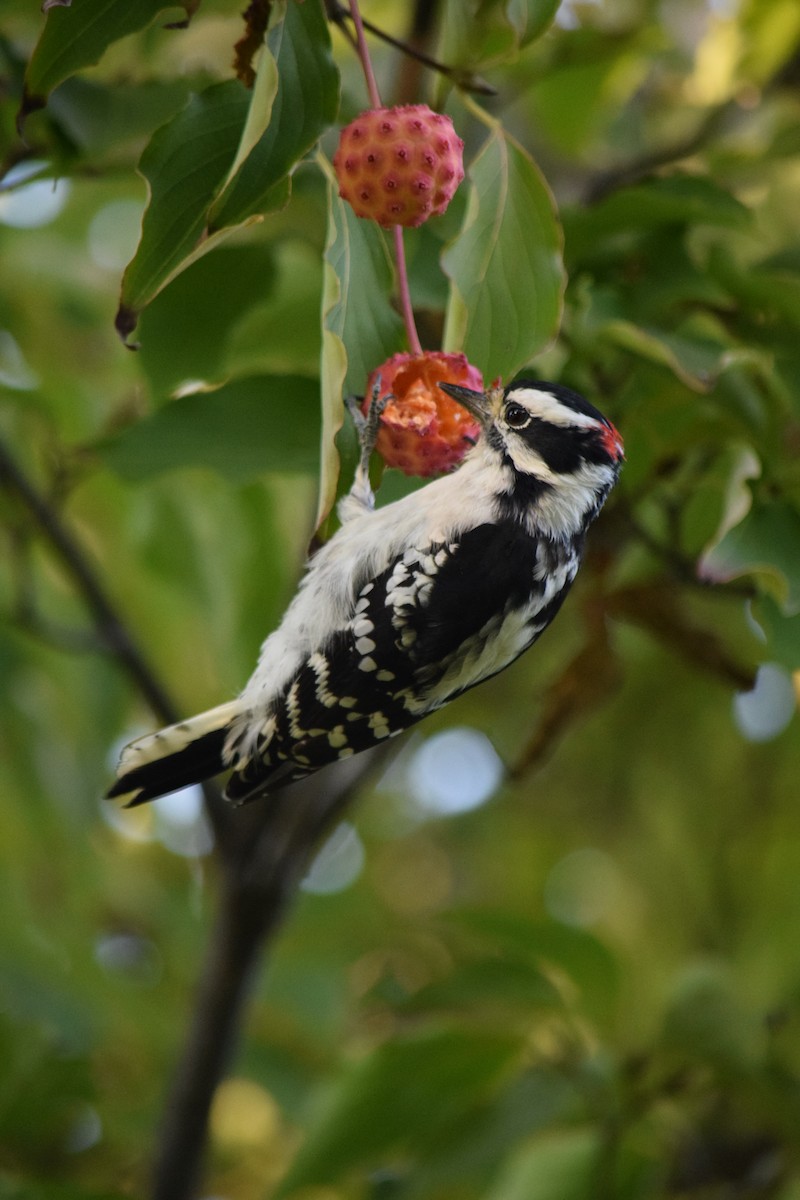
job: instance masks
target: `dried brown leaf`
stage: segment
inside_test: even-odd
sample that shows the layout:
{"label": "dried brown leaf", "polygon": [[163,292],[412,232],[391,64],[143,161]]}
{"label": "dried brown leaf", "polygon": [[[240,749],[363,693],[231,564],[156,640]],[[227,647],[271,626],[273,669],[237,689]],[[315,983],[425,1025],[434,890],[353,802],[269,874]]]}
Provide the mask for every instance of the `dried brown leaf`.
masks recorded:
{"label": "dried brown leaf", "polygon": [[252,0],[242,15],[245,22],[245,32],[235,45],[233,66],[237,77],[247,88],[252,88],[255,81],[255,70],[251,62],[263,43],[268,24],[271,7],[271,0]]}

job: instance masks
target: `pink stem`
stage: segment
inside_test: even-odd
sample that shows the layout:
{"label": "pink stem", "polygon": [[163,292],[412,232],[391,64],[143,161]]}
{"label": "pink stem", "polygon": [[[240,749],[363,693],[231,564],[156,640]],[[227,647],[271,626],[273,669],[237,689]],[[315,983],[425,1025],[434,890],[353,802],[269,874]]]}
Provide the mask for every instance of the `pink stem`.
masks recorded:
{"label": "pink stem", "polygon": [[415,355],[419,355],[423,353],[416,327],[410,296],[402,227],[396,224],[393,229],[400,304],[410,348]]}
{"label": "pink stem", "polygon": [[381,100],[374,74],[368,49],[362,20],[359,7],[358,0],[350,0],[350,10],[356,32],[358,51],[365,77],[371,106],[376,109],[381,107]]}
{"label": "pink stem", "polygon": [[[417,330],[410,295],[402,227],[395,224],[393,231],[400,303],[410,349],[416,355],[422,355],[422,349]],[[350,11],[356,32],[358,52],[365,78],[371,105],[376,109],[381,107],[381,100],[371,62],[358,0],[350,0]]]}

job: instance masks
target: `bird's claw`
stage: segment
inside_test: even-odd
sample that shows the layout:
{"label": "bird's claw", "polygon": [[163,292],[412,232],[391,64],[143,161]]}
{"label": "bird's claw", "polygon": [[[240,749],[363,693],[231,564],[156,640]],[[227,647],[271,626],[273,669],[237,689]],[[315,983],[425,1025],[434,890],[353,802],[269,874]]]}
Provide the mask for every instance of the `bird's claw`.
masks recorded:
{"label": "bird's claw", "polygon": [[380,396],[381,378],[377,376],[373,385],[367,413],[362,410],[362,399],[356,396],[348,396],[345,402],[352,418],[358,438],[361,452],[360,461],[362,468],[366,466],[375,447],[380,425],[380,420],[391,395]]}

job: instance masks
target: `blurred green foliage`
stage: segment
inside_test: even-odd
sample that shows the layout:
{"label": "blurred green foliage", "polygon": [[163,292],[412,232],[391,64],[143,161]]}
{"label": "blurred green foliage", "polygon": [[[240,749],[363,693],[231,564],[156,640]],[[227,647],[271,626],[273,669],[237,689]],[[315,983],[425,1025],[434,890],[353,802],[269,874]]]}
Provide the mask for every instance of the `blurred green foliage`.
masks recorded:
{"label": "blurred green foliage", "polygon": [[[259,981],[235,1063],[214,1104],[207,1194],[238,1200],[290,1194],[308,1200],[713,1200],[800,1197],[800,748],[793,711],[800,657],[800,12],[794,0],[587,2],[539,0],[446,0],[425,50],[497,89],[496,98],[467,98],[376,39],[375,67],[386,101],[434,99],[451,111],[474,169],[449,214],[408,237],[411,285],[425,344],[466,339],[477,366],[559,378],[590,395],[622,430],[629,461],[571,600],[537,651],[421,727],[356,809],[347,871],[330,864],[302,895]],[[346,483],[353,447],[342,436],[342,481],[335,446],[343,386],[403,343],[388,299],[392,268],[384,237],[344,212],[328,181],[340,85],[343,120],[366,103],[354,52],[317,0],[277,2],[252,91],[232,77],[233,46],[246,32],[238,3],[210,0],[191,16],[178,6],[75,0],[42,16],[21,0],[5,0],[0,45],[0,437],[48,506],[76,540],[181,712],[234,695],[292,592],[314,522],[322,424],[323,510]],[[167,804],[125,815],[100,801],[119,743],[154,720],[128,676],[98,640],[81,592],[13,486],[0,486],[0,855],[0,1198],[139,1197],[215,905],[215,866],[203,820]],[[493,794],[448,815],[430,739],[460,727],[464,754],[483,730],[509,770]],[[394,0],[363,0],[366,17],[403,39],[414,7]],[[488,177],[501,147],[512,147],[511,196]],[[385,496],[406,487],[386,473]]]}

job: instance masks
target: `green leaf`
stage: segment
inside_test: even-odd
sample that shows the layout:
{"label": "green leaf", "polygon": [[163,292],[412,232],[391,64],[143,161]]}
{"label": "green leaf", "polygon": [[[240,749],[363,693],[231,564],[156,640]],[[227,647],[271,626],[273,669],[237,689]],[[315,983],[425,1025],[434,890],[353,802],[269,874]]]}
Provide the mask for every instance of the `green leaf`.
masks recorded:
{"label": "green leaf", "polygon": [[344,1073],[328,1097],[328,1103],[311,1128],[279,1193],[282,1197],[302,1187],[334,1181],[351,1168],[373,1164],[392,1150],[408,1145],[434,1145],[441,1132],[457,1123],[488,1093],[493,1091],[503,1070],[520,1050],[519,1039],[502,1033],[473,1033],[456,1029],[428,1030],[388,1042]]}
{"label": "green leaf", "polygon": [[119,157],[120,149],[135,141],[151,135],[154,130],[172,118],[187,103],[189,88],[185,81],[104,85],[75,76],[56,89],[49,102],[49,111],[60,127],[77,146],[82,155]]}
{"label": "green leaf", "polygon": [[156,398],[165,397],[187,380],[201,380],[210,383],[221,382],[229,372],[226,352],[233,329],[246,313],[268,297],[274,275],[272,246],[261,243],[251,245],[223,246],[214,254],[201,258],[164,288],[143,314],[139,333],[141,341],[140,362],[149,378]]}
{"label": "green leaf", "polygon": [[507,18],[516,31],[519,48],[524,47],[544,34],[551,24],[557,12],[560,0],[507,0],[506,7]]}
{"label": "green leaf", "polygon": [[[315,376],[319,372],[321,355],[320,298],[322,288],[323,266],[319,252],[314,246],[299,240],[287,239],[272,243],[274,250],[269,259],[274,265],[270,274],[270,291],[262,290],[262,301],[253,305],[231,330],[226,346],[225,360],[228,370],[237,375],[261,373],[295,373]],[[291,338],[286,337],[286,330],[291,330]],[[204,261],[213,261],[216,255]]]}
{"label": "green leaf", "polygon": [[135,327],[139,313],[172,278],[236,229],[259,219],[260,214],[283,206],[289,198],[289,174],[335,115],[338,102],[338,75],[332,61],[327,25],[319,0],[307,0],[302,4],[292,3],[272,26],[253,94],[234,81],[214,86],[192,98],[185,110],[155,134],[141,160],[141,170],[150,184],[151,198],[144,218],[141,243],[125,274],[117,323],[118,331],[126,338]]}
{"label": "green leaf", "polygon": [[[320,0],[304,0],[303,4],[289,3],[284,20],[273,24],[267,36],[265,53],[273,59],[277,69],[277,86],[268,108],[264,101],[258,119],[263,130],[214,204],[209,217],[209,229],[213,231],[239,223],[252,214],[273,206],[273,189],[315,144],[323,130],[335,119],[338,108],[338,72],[333,61],[328,26]],[[259,102],[257,81],[254,103]]]}
{"label": "green leaf", "polygon": [[792,616],[800,612],[800,512],[786,501],[778,498],[754,501],[749,513],[737,524],[728,530],[714,546],[706,552],[701,564],[702,574],[707,578],[726,581],[752,573],[760,577],[765,590],[779,602],[785,615]]}
{"label": "green leaf", "polygon": [[521,146],[497,125],[468,171],[472,188],[461,232],[443,255],[443,266],[453,283],[447,312],[444,342],[447,351],[462,350],[489,380],[497,375],[509,379],[555,336],[559,327],[565,278],[561,255],[562,239],[551,196],[533,160]]}
{"label": "green leaf", "polygon": [[515,961],[507,959],[487,958],[461,965],[443,979],[424,987],[407,999],[402,1005],[403,1010],[417,1013],[439,1010],[462,1010],[472,1014],[493,1017],[497,1024],[501,1018],[504,1022],[514,1015],[524,1015],[525,1020],[530,1020],[531,1009],[544,1007],[560,1009],[563,1005],[562,997],[550,978],[535,962]]}
{"label": "green leaf", "polygon": [[613,320],[602,326],[601,337],[647,360],[666,367],[683,383],[692,390],[701,393],[707,393],[711,388],[723,362],[723,349],[718,346],[711,346],[659,330],[649,330],[626,320]]}
{"label": "green leaf", "polygon": [[215,391],[184,396],[168,404],[149,417],[94,447],[105,465],[127,480],[139,481],[173,468],[202,466],[215,470],[234,483],[247,482],[268,472],[293,473],[316,472],[319,441],[319,409],[317,382],[301,376],[255,376],[231,382]]}
{"label": "green leaf", "polygon": [[667,1007],[661,1036],[664,1046],[673,1053],[695,1062],[710,1062],[723,1069],[736,1071],[751,1068],[764,1052],[766,1031],[757,1014],[746,1008],[736,990],[735,982],[726,967],[716,963],[701,963],[684,970],[679,977]]}
{"label": "green leaf", "polygon": [[161,11],[183,7],[188,21],[200,0],[187,0],[183,3],[166,3],[162,0],[71,0],[70,6],[54,5],[48,8],[45,27],[31,57],[25,80],[25,91],[20,117],[43,105],[52,89],[79,70],[98,62],[108,47],[117,40],[147,27]]}
{"label": "green leaf", "polygon": [[742,78],[751,79],[758,86],[769,81],[795,52],[800,34],[800,12],[793,0],[773,0],[769,5],[751,3],[744,6],[741,14],[742,58],[739,68]]}
{"label": "green leaf", "polygon": [[769,595],[762,595],[755,601],[753,614],[767,638],[770,659],[780,663],[792,672],[800,671],[800,613],[788,616],[783,613],[777,603]]}
{"label": "green leaf", "polygon": [[480,1098],[474,1109],[425,1148],[415,1164],[413,1174],[402,1192],[403,1200],[425,1200],[429,1197],[486,1197],[500,1170],[505,1173],[505,1164],[513,1156],[521,1140],[528,1144],[534,1134],[572,1119],[580,1102],[580,1070],[565,1072],[552,1064],[532,1065],[526,1062],[520,1071],[509,1071],[498,1088],[489,1095]]}
{"label": "green leaf", "polygon": [[565,211],[563,219],[570,259],[578,260],[592,253],[598,242],[614,233],[629,239],[637,234],[669,226],[677,227],[708,225],[725,228],[745,229],[752,224],[752,215],[749,209],[720,185],[705,177],[676,174],[618,190],[604,200],[592,206]]}
{"label": "green leaf", "polygon": [[240,83],[229,81],[209,88],[191,98],[186,108],[155,134],[142,156],[140,170],[150,185],[150,201],[143,220],[141,240],[135,255],[124,274],[120,306],[116,320],[120,335],[127,336],[135,327],[139,312],[179,271],[188,265],[196,251],[204,252],[210,247],[211,238],[198,245],[205,229],[207,210],[233,159],[249,106],[249,94]]}
{"label": "green leaf", "polygon": [[[268,127],[276,94],[279,86],[278,67],[270,48],[262,36],[261,50],[251,89],[251,100],[237,152],[222,189],[223,193]],[[272,27],[278,26],[282,28],[286,13],[287,0],[268,0],[268,16]],[[248,86],[241,73],[237,72],[237,78]]]}
{"label": "green leaf", "polygon": [[580,1129],[544,1135],[523,1148],[511,1158],[488,1195],[487,1200],[593,1200],[598,1192],[598,1168],[600,1164],[601,1143],[596,1130]]}
{"label": "green leaf", "polygon": [[559,0],[462,0],[448,0],[444,6],[439,54],[443,61],[474,66],[496,65],[516,59],[520,50],[545,32],[555,16]]}
{"label": "green leaf", "polygon": [[[402,346],[402,321],[390,303],[394,275],[384,236],[374,222],[357,218],[351,207],[339,197],[333,175],[329,170],[329,207],[322,309],[323,339],[321,382],[323,435],[322,464],[318,524],[326,518],[336,499],[340,468],[335,438],[343,423],[343,395],[363,393],[369,373]],[[354,468],[357,455],[354,447],[346,465]]]}
{"label": "green leaf", "polygon": [[504,913],[487,910],[466,910],[454,913],[453,926],[468,934],[486,954],[495,954],[500,950],[508,961],[527,962],[538,969],[554,966],[580,991],[584,1010],[601,1014],[613,1009],[619,982],[619,968],[611,952],[592,933],[554,921],[537,922]]}
{"label": "green leaf", "polygon": [[[629,55],[619,43],[596,39],[591,42],[593,52],[589,53],[585,46],[576,49],[573,56],[565,56],[556,69],[545,70],[531,85],[530,97],[539,136],[555,148],[559,156],[582,159],[589,145],[599,143],[601,133],[619,113],[624,101],[641,81],[641,64]],[[575,96],[581,96],[581,103],[575,103]]]}
{"label": "green leaf", "polygon": [[792,338],[796,336],[794,332],[800,325],[800,271],[797,263],[788,258],[786,262],[751,264],[740,264],[724,244],[711,247],[707,267],[709,274],[738,299],[745,312],[760,322],[772,321],[779,326],[783,326]]}

